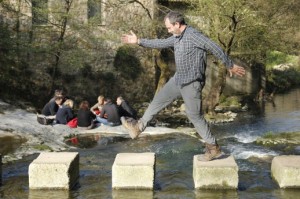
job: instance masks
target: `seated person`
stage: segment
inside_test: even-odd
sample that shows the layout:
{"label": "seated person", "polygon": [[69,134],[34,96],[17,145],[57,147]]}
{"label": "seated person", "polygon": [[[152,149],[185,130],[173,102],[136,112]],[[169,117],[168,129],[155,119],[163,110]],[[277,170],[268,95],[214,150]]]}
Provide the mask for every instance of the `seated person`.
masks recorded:
{"label": "seated person", "polygon": [[77,122],[78,127],[86,127],[88,129],[92,129],[94,126],[94,120],[96,117],[90,110],[89,102],[87,101],[82,101],[80,104],[79,109],[77,115]]}
{"label": "seated person", "polygon": [[56,122],[59,124],[66,124],[71,120],[74,118],[73,109],[72,111],[74,103],[73,100],[69,99],[68,98],[58,110],[56,114]]}
{"label": "seated person", "polygon": [[90,110],[93,114],[98,115],[99,115],[101,111],[104,104],[104,101],[105,99],[103,95],[98,96],[98,100],[97,98],[98,101],[95,105],[90,108]]}
{"label": "seated person", "polygon": [[[96,116],[96,120],[101,123],[105,125],[114,126],[121,125],[120,118],[118,110],[117,105],[116,105],[112,103],[111,98],[110,100],[109,98],[105,100],[104,105],[102,108],[101,112],[99,116]],[[107,115],[107,119],[103,117],[105,116],[103,115]]]}
{"label": "seated person", "polygon": [[137,111],[132,108],[128,103],[127,101],[122,98],[124,97],[119,96],[116,101],[118,106],[120,117],[124,116],[126,117],[130,117],[136,119],[137,119]]}
{"label": "seated person", "polygon": [[63,98],[58,96],[57,96],[53,99],[55,100],[50,100],[43,108],[41,113],[43,114],[41,115],[48,116],[55,116],[58,110],[60,105],[62,104]]}
{"label": "seated person", "polygon": [[64,100],[63,101],[62,103],[64,103],[66,99],[67,99],[66,94],[63,90],[59,89],[57,89],[54,91],[54,95],[50,100],[50,101],[54,101],[56,97],[60,97]]}

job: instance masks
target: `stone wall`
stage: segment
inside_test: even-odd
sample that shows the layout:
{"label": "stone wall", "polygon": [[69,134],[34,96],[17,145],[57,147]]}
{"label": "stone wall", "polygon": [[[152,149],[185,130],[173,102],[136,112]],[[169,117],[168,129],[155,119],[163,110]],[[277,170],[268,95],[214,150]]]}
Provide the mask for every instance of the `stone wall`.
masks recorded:
{"label": "stone wall", "polygon": [[[264,75],[263,69],[259,67],[251,67],[246,64],[239,61],[236,63],[246,68],[246,74],[244,77],[240,77],[236,76],[230,77],[228,72],[226,79],[226,83],[225,87],[223,91],[223,94],[228,95],[245,94],[249,95],[254,96],[258,93],[261,88],[265,88],[266,81]],[[212,83],[216,81],[217,79],[218,68],[216,64],[212,62],[212,61],[209,57],[208,60],[208,65],[206,71],[206,82],[204,90],[204,93],[208,93],[212,87]]]}

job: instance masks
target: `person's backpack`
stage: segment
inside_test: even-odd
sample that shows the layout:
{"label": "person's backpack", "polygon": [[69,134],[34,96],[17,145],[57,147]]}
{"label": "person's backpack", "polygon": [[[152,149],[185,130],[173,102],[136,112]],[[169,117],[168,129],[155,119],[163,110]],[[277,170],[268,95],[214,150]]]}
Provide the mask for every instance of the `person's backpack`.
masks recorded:
{"label": "person's backpack", "polygon": [[53,123],[54,121],[54,116],[46,116],[41,114],[37,114],[37,122],[43,125],[49,125]]}

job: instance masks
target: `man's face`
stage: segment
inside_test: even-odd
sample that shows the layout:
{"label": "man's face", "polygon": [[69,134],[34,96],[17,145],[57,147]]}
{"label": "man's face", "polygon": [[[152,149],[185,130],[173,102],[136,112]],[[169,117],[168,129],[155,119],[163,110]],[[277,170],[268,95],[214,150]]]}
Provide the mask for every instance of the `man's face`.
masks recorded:
{"label": "man's face", "polygon": [[117,105],[121,105],[122,102],[120,98],[116,98],[118,99],[116,101]]}
{"label": "man's face", "polygon": [[165,25],[169,33],[173,34],[175,36],[179,36],[181,33],[180,29],[180,25],[177,21],[174,25],[172,24],[171,24],[168,18],[165,20]]}

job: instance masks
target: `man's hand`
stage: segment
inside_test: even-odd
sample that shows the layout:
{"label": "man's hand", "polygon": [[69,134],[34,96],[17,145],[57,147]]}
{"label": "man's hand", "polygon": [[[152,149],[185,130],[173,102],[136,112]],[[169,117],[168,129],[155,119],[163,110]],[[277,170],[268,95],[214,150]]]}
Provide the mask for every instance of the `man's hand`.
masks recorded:
{"label": "man's hand", "polygon": [[130,34],[126,34],[122,35],[121,40],[123,43],[134,44],[138,44],[138,39],[136,35],[133,31],[130,31]]}
{"label": "man's hand", "polygon": [[232,68],[229,69],[230,76],[231,78],[233,74],[237,75],[241,77],[245,75],[245,71],[244,67],[239,66],[235,64],[234,64]]}

